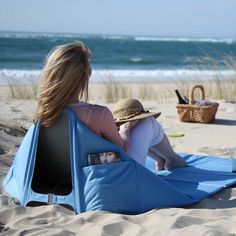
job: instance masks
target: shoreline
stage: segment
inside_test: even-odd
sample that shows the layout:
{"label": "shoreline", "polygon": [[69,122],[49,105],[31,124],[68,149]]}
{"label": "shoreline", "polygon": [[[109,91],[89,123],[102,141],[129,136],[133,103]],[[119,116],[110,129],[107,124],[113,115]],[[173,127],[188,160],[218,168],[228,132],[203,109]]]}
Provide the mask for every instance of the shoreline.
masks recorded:
{"label": "shoreline", "polygon": [[[124,83],[129,83],[160,82],[180,82],[184,80],[189,81],[194,80],[198,80],[203,81],[214,80],[217,76],[224,80],[232,79],[236,77],[236,71],[234,68],[224,69],[214,68],[216,69],[202,69],[198,68],[192,69],[183,68],[167,69],[137,69],[93,69],[92,75],[90,81],[92,83],[103,83],[111,80],[114,81]],[[15,83],[23,85],[31,85],[38,82],[40,77],[41,69],[0,69],[0,86],[6,85],[9,83]]]}

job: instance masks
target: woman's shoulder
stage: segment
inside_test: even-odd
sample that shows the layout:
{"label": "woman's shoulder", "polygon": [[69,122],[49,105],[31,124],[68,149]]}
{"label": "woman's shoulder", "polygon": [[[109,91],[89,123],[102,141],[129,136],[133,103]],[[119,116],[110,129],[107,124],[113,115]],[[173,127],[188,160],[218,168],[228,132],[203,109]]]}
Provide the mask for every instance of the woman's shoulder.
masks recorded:
{"label": "woman's shoulder", "polygon": [[78,110],[76,109],[86,110],[94,112],[105,113],[110,112],[109,108],[106,106],[97,104],[93,104],[85,102],[79,102],[77,103],[69,105],[72,107],[72,108]]}

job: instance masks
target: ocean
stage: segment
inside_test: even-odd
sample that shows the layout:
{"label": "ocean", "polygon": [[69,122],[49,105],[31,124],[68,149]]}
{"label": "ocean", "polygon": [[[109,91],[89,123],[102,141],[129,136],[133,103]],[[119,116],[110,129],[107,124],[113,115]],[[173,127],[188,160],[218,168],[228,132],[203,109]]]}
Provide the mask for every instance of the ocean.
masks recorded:
{"label": "ocean", "polygon": [[8,79],[13,79],[21,83],[25,83],[38,79],[44,63],[44,59],[50,50],[55,46],[72,42],[76,40],[82,41],[91,49],[92,55],[91,62],[93,70],[91,82],[100,82],[108,80],[127,81],[135,82],[142,81],[154,81],[167,80],[190,79],[196,78],[201,79],[209,79],[214,78],[217,73],[223,78],[231,78],[236,75],[235,67],[231,66],[236,58],[236,39],[204,38],[175,38],[153,37],[129,36],[115,36],[64,34],[46,33],[28,33],[0,32],[0,84],[4,84]]}

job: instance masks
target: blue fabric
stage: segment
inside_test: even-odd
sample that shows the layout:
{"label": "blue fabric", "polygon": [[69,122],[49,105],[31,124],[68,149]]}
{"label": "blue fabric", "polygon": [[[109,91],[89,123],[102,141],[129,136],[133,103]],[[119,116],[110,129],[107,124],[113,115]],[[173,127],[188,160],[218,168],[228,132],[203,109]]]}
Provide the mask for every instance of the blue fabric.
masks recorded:
{"label": "blue fabric", "polygon": [[[222,189],[235,183],[236,174],[231,172],[232,163],[230,158],[223,158],[212,156],[202,156],[190,154],[180,154],[188,163],[188,168],[179,168],[167,171],[167,170],[156,173],[163,178],[162,179],[173,185],[187,195],[193,199],[197,201],[202,199],[217,192]],[[152,159],[148,158],[146,165],[149,170],[155,172],[155,163]]]}
{"label": "blue fabric", "polygon": [[[72,206],[77,213],[94,210],[103,210],[133,214],[142,213],[154,208],[167,207],[179,207],[195,203],[236,182],[236,174],[231,173],[231,160],[210,156],[200,156],[188,154],[182,154],[182,157],[186,159],[189,166],[168,171],[161,171],[157,173],[155,169],[154,161],[148,158],[146,168],[137,163],[123,152],[119,147],[104,139],[92,132],[81,122],[77,118],[73,112],[68,110],[70,129],[70,152],[72,175],[72,191],[69,195],[63,196],[53,195],[53,204],[68,204]],[[48,195],[34,192],[31,187],[35,161],[40,122],[30,128],[25,137],[16,155],[14,162],[7,175],[4,181],[5,190],[12,196],[18,199],[24,207],[30,201],[48,202]],[[114,151],[120,154],[122,161],[117,163],[88,166],[87,157],[89,153],[105,152],[108,151]]]}

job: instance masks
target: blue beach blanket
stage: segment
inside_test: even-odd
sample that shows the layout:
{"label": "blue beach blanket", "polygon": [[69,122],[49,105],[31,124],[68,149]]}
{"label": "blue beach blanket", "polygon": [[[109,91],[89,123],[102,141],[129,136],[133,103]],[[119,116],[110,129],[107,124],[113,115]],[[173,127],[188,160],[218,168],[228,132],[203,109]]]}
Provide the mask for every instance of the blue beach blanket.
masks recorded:
{"label": "blue beach blanket", "polygon": [[232,173],[232,162],[230,158],[226,158],[213,156],[204,156],[189,154],[179,154],[188,162],[188,167],[184,168],[178,168],[171,170],[167,170],[156,172],[155,169],[155,163],[152,159],[148,158],[146,165],[149,170],[154,172],[164,180],[171,184],[194,200],[198,201],[219,191],[224,188],[236,183],[235,179],[236,175],[235,173]]}
{"label": "blue beach blanket", "polygon": [[[236,183],[236,174],[231,172],[231,160],[212,156],[201,156],[189,154],[182,154],[180,155],[188,161],[188,167],[173,169],[174,170],[155,172],[154,160],[148,159],[145,167],[136,162],[117,146],[95,134],[79,121],[76,116],[72,111],[68,110],[70,137],[70,150],[72,191],[67,195],[60,195],[49,193],[36,192],[32,188],[32,178],[34,171],[40,124],[39,122],[31,127],[27,133],[18,151],[13,164],[8,173],[4,181],[4,185],[6,192],[20,201],[22,206],[26,206],[30,201],[48,202],[50,197],[50,202],[54,204],[67,204],[73,207],[76,213],[95,210],[99,210],[135,214],[142,213],[155,208],[178,207],[189,205],[197,202],[217,192],[226,187]],[[118,152],[121,158],[121,162],[89,166],[87,158],[89,153],[107,152],[108,151]]]}

